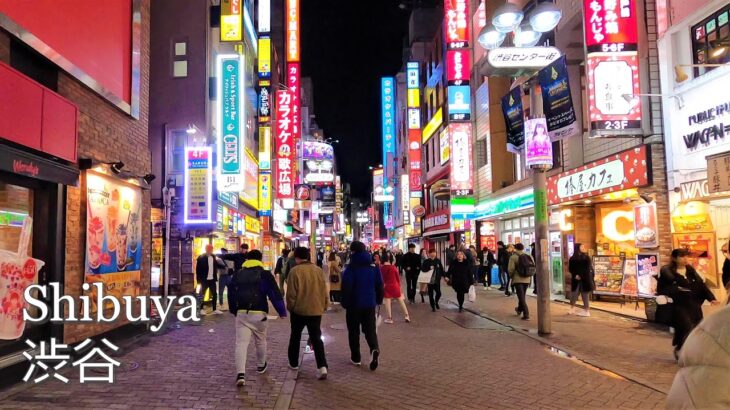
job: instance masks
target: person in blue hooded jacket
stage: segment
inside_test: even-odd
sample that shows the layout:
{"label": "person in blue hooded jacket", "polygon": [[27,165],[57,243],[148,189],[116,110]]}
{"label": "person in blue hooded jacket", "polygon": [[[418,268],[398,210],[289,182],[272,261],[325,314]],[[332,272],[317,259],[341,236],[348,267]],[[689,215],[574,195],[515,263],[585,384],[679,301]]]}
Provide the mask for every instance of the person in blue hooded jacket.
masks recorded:
{"label": "person in blue hooded jacket", "polygon": [[379,270],[373,265],[372,258],[362,242],[356,241],[351,244],[351,251],[350,262],[345,269],[342,275],[341,294],[341,303],[346,312],[346,320],[348,331],[348,336],[351,353],[351,363],[357,366],[361,366],[360,339],[360,329],[364,335],[371,352],[369,368],[373,371],[378,367],[379,349],[376,328],[376,318],[375,307],[383,303],[384,289],[382,277]]}

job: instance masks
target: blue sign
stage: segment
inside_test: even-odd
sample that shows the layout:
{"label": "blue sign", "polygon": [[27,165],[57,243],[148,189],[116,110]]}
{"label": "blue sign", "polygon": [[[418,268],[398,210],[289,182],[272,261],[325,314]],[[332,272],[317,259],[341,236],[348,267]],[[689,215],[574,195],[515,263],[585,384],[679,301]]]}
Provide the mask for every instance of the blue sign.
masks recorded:
{"label": "blue sign", "polygon": [[217,78],[218,98],[218,161],[217,188],[221,192],[238,192],[243,190],[243,163],[242,150],[243,142],[241,137],[244,114],[243,109],[243,61],[240,55],[218,55],[218,74]]}
{"label": "blue sign", "polygon": [[382,120],[383,155],[383,164],[387,164],[387,153],[395,154],[395,82],[393,77],[382,77],[381,82]]}
{"label": "blue sign", "polygon": [[418,89],[420,85],[419,72],[419,62],[407,62],[407,89]]}
{"label": "blue sign", "polygon": [[543,104],[543,110],[547,120],[547,126],[551,140],[557,140],[572,136],[578,133],[578,127],[574,110],[568,76],[566,62],[566,57],[563,56],[539,71],[538,76],[542,92]]}
{"label": "blue sign", "polygon": [[460,86],[448,86],[448,111],[450,120],[461,121],[466,121],[470,120],[471,106],[471,91],[470,86],[464,85]]}
{"label": "blue sign", "polygon": [[524,119],[521,87],[516,87],[501,99],[501,106],[506,125],[507,137],[507,151],[514,153],[519,154],[524,146]]}

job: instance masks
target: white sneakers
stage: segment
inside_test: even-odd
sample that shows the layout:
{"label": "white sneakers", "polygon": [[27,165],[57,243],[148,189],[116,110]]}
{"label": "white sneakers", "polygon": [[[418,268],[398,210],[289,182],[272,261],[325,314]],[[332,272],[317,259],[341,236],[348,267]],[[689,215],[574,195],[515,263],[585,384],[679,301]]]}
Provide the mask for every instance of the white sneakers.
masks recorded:
{"label": "white sneakers", "polygon": [[200,313],[199,311],[200,316],[206,316],[207,314],[205,310],[206,309],[200,309]]}
{"label": "white sneakers", "polygon": [[217,309],[213,311],[213,314],[218,315],[220,315],[224,313],[221,310]]}
{"label": "white sneakers", "polygon": [[583,310],[578,311],[577,316],[585,317],[589,317],[591,316],[589,311],[585,309],[581,309]]}
{"label": "white sneakers", "polygon": [[568,315],[574,315],[576,313],[575,308],[576,307],[572,306],[569,308]]}
{"label": "white sneakers", "polygon": [[328,372],[326,367],[320,367],[318,370],[318,375],[317,379],[320,380],[326,380]]}

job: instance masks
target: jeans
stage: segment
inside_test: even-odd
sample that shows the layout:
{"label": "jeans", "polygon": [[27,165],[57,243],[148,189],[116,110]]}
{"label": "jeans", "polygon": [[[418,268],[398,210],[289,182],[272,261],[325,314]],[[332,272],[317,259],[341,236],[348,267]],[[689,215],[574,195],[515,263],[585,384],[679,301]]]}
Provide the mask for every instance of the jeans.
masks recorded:
{"label": "jeans", "polygon": [[500,266],[499,269],[499,274],[501,286],[502,287],[507,291],[509,290],[510,279],[507,270]]}
{"label": "jeans", "polygon": [[589,298],[590,292],[585,292],[581,289],[583,288],[582,283],[579,283],[575,291],[571,292],[570,303],[571,307],[574,307],[579,293],[580,295],[581,293],[584,306],[584,309],[589,310]]}
{"label": "jeans", "polygon": [[493,265],[489,265],[483,268],[487,271],[485,271],[485,278],[488,286],[491,287],[492,285],[492,269]]}
{"label": "jeans", "polygon": [[352,362],[361,362],[360,343],[360,330],[364,335],[371,353],[379,348],[376,329],[376,325],[375,308],[359,309],[350,308],[346,312],[346,321],[348,332],[348,338]]}
{"label": "jeans", "polygon": [[226,288],[230,283],[232,280],[232,275],[228,274],[224,274],[226,275],[222,275],[219,277],[218,290],[218,301],[221,307],[224,303],[224,292]]}
{"label": "jeans", "polygon": [[418,278],[420,272],[412,272],[408,271],[406,273],[407,295],[408,299],[412,302],[416,301],[415,300],[416,290],[418,286],[417,282]]}
{"label": "jeans", "polygon": [[324,346],[323,342],[321,338],[322,334],[320,329],[322,316],[304,316],[291,312],[290,318],[291,328],[291,334],[288,349],[288,356],[289,364],[293,367],[298,367],[300,343],[303,330],[306,327],[308,331],[312,347],[314,351],[316,364],[317,368],[327,367]]}
{"label": "jeans", "polygon": [[441,297],[440,279],[437,279],[434,284],[428,284],[428,290],[429,302],[432,310],[436,308]]}
{"label": "jeans", "polygon": [[517,294],[518,300],[518,307],[517,305],[518,312],[522,314],[524,318],[529,318],[529,310],[528,306],[526,302],[526,294],[529,284],[523,283],[515,283],[514,286]]}
{"label": "jeans", "polygon": [[204,301],[206,290],[210,290],[211,299],[212,305],[213,310],[217,309],[217,297],[216,280],[209,280],[207,279],[202,281],[201,286],[201,310],[206,302]]}
{"label": "jeans", "polygon": [[237,373],[245,373],[248,348],[252,335],[256,348],[257,366],[263,367],[267,360],[267,341],[266,337],[267,327],[267,315],[264,313],[249,313],[239,312],[236,316],[235,321],[236,337],[235,354],[235,358]]}

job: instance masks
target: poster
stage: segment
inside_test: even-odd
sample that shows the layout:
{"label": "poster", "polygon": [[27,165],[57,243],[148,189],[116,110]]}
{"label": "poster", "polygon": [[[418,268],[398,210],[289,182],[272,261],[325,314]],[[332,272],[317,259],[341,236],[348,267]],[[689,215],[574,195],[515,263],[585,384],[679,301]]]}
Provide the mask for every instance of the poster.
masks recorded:
{"label": "poster", "polygon": [[522,93],[520,87],[516,87],[501,99],[501,106],[506,125],[507,137],[507,150],[518,155],[522,149],[524,142],[524,118],[522,100]]}
{"label": "poster", "polygon": [[656,293],[657,280],[656,278],[659,274],[660,267],[658,254],[652,253],[640,253],[636,255],[637,284],[638,296],[643,297],[653,297]]}
{"label": "poster", "polygon": [[655,248],[659,246],[657,233],[658,231],[657,217],[656,202],[638,205],[634,207],[634,222],[635,242],[636,248]]}
{"label": "poster", "polygon": [[184,201],[184,223],[193,224],[210,223],[212,220],[211,216],[212,198],[212,166],[213,156],[211,147],[185,147],[186,166],[184,176],[185,180]]}
{"label": "poster", "polygon": [[715,253],[715,233],[707,232],[709,233],[681,234],[674,234],[673,237],[674,248],[683,248],[689,250],[688,264],[692,265],[699,274],[704,277],[709,288],[722,286],[717,274],[717,261]]}
{"label": "poster", "polygon": [[595,274],[594,278],[595,284],[595,294],[620,295],[623,277],[624,258],[617,256],[597,256],[593,256],[593,261]]}
{"label": "poster", "polygon": [[524,121],[525,127],[525,145],[526,167],[531,167],[536,166],[541,167],[552,168],[553,162],[552,143],[548,135],[546,118],[535,118]]}
{"label": "poster", "polygon": [[577,134],[579,130],[573,105],[566,64],[566,58],[563,54],[560,58],[539,71],[538,75],[543,99],[543,112],[547,119],[547,128],[552,141],[570,137]]}
{"label": "poster", "polygon": [[638,296],[638,288],[637,267],[637,263],[636,259],[627,258],[624,262],[623,277],[620,293],[626,296]]}
{"label": "poster", "polygon": [[[134,297],[139,296],[140,288],[140,274],[142,255],[141,215],[142,209],[140,188],[133,185],[127,185],[115,179],[87,172],[87,219],[86,242],[85,283],[101,282],[105,284],[105,292],[120,299],[126,295]],[[95,299],[93,287],[91,301]],[[92,311],[96,312],[96,306],[92,306]]]}

